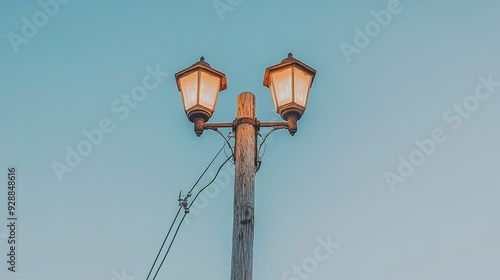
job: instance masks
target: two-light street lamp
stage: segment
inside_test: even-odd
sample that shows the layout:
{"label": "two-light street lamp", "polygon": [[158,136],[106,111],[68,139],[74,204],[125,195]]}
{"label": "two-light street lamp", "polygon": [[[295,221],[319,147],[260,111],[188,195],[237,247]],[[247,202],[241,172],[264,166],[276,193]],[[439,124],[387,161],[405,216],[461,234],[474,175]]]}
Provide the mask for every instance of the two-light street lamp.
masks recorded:
{"label": "two-light street lamp", "polygon": [[[289,53],[287,57],[279,64],[267,68],[265,72],[263,84],[270,89],[276,112],[287,122],[286,125],[291,135],[294,135],[297,129],[297,122],[302,116],[306,108],[309,94],[309,90],[312,84],[316,71],[307,65],[296,59]],[[181,93],[184,107],[188,119],[195,124],[195,131],[198,136],[201,136],[203,130],[215,126],[206,123],[211,117],[215,109],[219,93],[227,88],[226,78],[225,74],[214,69],[201,56],[200,61],[174,75],[177,82],[178,89]],[[273,126],[274,123],[260,123],[260,126]],[[219,126],[220,127],[227,127],[227,124]]]}
{"label": "two-light street lamp", "polygon": [[231,280],[252,280],[254,224],[254,195],[255,175],[258,165],[257,152],[257,134],[261,127],[272,127],[273,129],[286,128],[293,137],[297,130],[297,122],[302,116],[306,110],[309,93],[316,71],[295,58],[290,53],[281,63],[267,68],[265,72],[263,84],[270,89],[276,112],[287,122],[260,122],[255,115],[255,96],[249,92],[242,93],[238,96],[237,113],[236,119],[230,123],[207,123],[215,109],[219,93],[227,88],[226,75],[214,69],[201,57],[199,62],[179,72],[175,76],[186,114],[189,120],[194,123],[194,130],[197,136],[201,136],[204,130],[210,129],[217,130],[224,127],[231,128],[236,132],[234,149],[235,173],[234,207]]}

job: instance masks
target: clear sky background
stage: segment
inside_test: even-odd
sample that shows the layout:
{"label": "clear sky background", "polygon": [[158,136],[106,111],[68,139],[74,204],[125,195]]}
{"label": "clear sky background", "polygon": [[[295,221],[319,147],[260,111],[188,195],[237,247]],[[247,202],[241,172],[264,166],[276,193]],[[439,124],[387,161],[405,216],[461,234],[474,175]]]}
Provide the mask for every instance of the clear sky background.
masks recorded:
{"label": "clear sky background", "polygon": [[[202,54],[214,68],[227,74],[228,89],[220,94],[213,122],[231,121],[235,117],[237,94],[249,90],[257,96],[257,117],[262,121],[278,121],[268,89],[261,85],[266,67],[279,63],[291,51],[296,57],[317,70],[308,105],[294,138],[285,131],[276,132],[269,142],[256,182],[254,279],[372,280],[500,280],[500,171],[500,87],[494,84],[487,87],[478,79],[500,81],[500,1],[402,0],[399,5],[391,0],[330,1],[252,0],[225,2],[232,9],[219,15],[211,1],[68,1],[44,21],[42,7],[35,1],[1,0],[0,5],[0,207],[0,278],[10,280],[50,279],[55,280],[120,280],[119,273],[137,280],[145,278],[176,211],[179,190],[187,191],[223,143],[217,134],[207,131],[198,139],[184,113],[173,75],[197,61]],[[229,279],[230,271],[233,195],[232,165],[227,165],[220,177],[188,217],[157,279]],[[7,166],[17,166],[17,273],[8,272],[6,260]],[[113,129],[81,162],[59,180],[53,169],[54,161],[66,165],[67,145],[73,149],[86,138],[81,131],[96,129],[103,118],[110,119]],[[124,106],[121,95],[130,95],[133,88],[141,85],[149,67],[170,73],[127,114],[114,112],[111,105]],[[436,129],[441,132],[441,140],[409,177],[402,176],[397,167],[419,149],[414,140],[430,139]],[[327,238],[339,245],[324,261],[313,260],[318,240]],[[373,12],[389,9],[395,10],[386,26],[373,25]],[[355,41],[356,27],[364,31],[367,24],[372,36],[368,42]],[[42,26],[23,35],[24,18]],[[390,186],[385,178],[388,171],[402,179]],[[359,49],[347,56],[340,47],[348,44]],[[221,156],[202,183],[207,183],[222,160]],[[286,273],[299,265],[305,275]],[[466,101],[463,114],[455,109]],[[482,100],[473,96],[477,88]]]}

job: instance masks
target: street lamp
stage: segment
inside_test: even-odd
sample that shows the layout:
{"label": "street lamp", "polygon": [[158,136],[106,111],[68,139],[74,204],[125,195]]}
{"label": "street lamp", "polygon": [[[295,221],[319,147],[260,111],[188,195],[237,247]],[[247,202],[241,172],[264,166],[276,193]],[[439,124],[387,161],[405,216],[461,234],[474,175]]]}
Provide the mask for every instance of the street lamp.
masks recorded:
{"label": "street lamp", "polygon": [[281,63],[267,68],[265,74],[263,84],[270,89],[276,111],[282,118],[288,122],[289,130],[293,136],[297,129],[297,122],[302,116],[307,106],[309,91],[313,81],[316,71],[310,67],[293,57],[292,53],[289,53],[287,58],[282,61]]}
{"label": "street lamp", "polygon": [[[215,109],[216,104],[219,92],[227,88],[226,75],[212,68],[209,64],[204,61],[204,57],[201,57],[199,62],[196,63],[186,69],[179,72],[175,75],[177,83],[178,89],[181,93],[184,107],[187,116],[190,121],[195,123],[195,127],[202,128],[204,123],[210,119]],[[204,129],[197,129],[199,130],[195,130],[199,137]]]}
{"label": "street lamp", "polygon": [[[287,122],[260,122],[255,115],[255,96],[249,92],[241,93],[238,98],[236,119],[232,122],[226,123],[207,123],[214,111],[219,92],[227,88],[225,74],[214,69],[201,57],[200,61],[175,75],[178,88],[181,93],[185,111],[189,120],[194,123],[194,129],[197,136],[201,136],[204,130],[212,129],[220,133],[219,128],[231,128],[235,133],[235,140],[233,156],[235,165],[234,207],[231,280],[252,280],[254,226],[254,198],[255,174],[260,164],[257,148],[257,136],[261,127],[270,127],[274,130],[286,128],[293,137],[297,130],[297,122],[306,110],[309,93],[316,71],[293,57],[291,53],[280,64],[267,68],[265,74],[263,84],[270,89],[276,111]],[[265,136],[261,144],[266,140]]]}

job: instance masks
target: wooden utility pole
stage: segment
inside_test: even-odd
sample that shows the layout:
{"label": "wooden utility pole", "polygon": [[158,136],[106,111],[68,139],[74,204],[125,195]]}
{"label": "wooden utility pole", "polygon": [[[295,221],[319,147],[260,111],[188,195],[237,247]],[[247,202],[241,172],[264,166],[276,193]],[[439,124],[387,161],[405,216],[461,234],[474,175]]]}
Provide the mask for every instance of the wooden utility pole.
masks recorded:
{"label": "wooden utility pole", "polygon": [[252,280],[253,256],[254,224],[254,188],[255,182],[257,143],[257,129],[252,122],[255,118],[255,95],[249,92],[245,92],[238,95],[236,136],[235,143],[235,178],[234,201],[233,235],[232,246],[231,280]]}

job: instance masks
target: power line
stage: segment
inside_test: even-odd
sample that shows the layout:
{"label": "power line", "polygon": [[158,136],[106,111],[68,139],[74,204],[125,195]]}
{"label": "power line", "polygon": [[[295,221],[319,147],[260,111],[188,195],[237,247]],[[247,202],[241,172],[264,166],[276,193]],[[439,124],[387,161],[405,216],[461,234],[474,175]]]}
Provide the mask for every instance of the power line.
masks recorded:
{"label": "power line", "polygon": [[154,267],[162,251],[166,241],[167,240],[172,228],[174,228],[173,227],[182,208],[181,206],[180,206],[174,219],[168,231],[161,246],[148,274],[146,278],[146,280],[149,279],[149,278]]}
{"label": "power line", "polygon": [[[183,216],[176,230],[167,250],[152,280],[155,280],[157,275],[159,272],[165,260],[168,255],[177,235],[178,232],[184,220],[184,219],[189,212],[187,211],[186,211]],[[198,191],[193,200],[189,205],[190,208],[191,206],[202,191],[203,191],[214,182],[221,170],[224,165],[229,161],[232,156],[232,154],[229,158],[228,156],[225,161],[221,164],[216,173],[211,181],[200,190]]]}
{"label": "power line", "polygon": [[228,142],[224,142],[223,146],[221,148],[214,157],[206,168],[197,180],[190,190],[189,193],[191,193],[196,186],[205,174],[216,159],[219,155],[224,149],[227,143],[228,144],[230,143]]}
{"label": "power line", "polygon": [[214,178],[206,185],[199,191],[198,192],[195,196],[193,200],[190,204],[189,207],[191,207],[196,200],[200,193],[213,183],[216,179],[223,166],[231,159],[233,155],[228,156],[226,159],[221,165],[214,176]]}
{"label": "power line", "polygon": [[[192,187],[185,198],[181,199],[182,190],[179,196],[179,208],[173,221],[164,239],[155,259],[147,276],[145,280],[148,280],[157,261],[161,253],[173,227],[178,217],[180,212],[183,207],[185,208],[185,213],[180,222],[177,228],[173,238],[161,263],[153,279],[154,280],[168,254],[179,229],[185,217],[189,211],[189,208],[194,202],[200,193],[205,189],[212,183],[214,182],[221,169],[233,155],[229,156],[219,168],[213,180],[209,182],[206,186],[199,191],[189,206],[187,206],[187,200],[191,195],[191,193],[216,159],[225,148],[226,144],[229,145],[230,149],[233,150],[227,138],[218,131],[217,131],[224,139],[225,141],[223,145],[197,180]],[[229,135],[229,140],[231,137]]]}
{"label": "power line", "polygon": [[186,212],[185,212],[175,232],[172,240],[170,243],[166,253],[162,260],[162,261],[159,266],[152,280],[155,280],[157,275],[159,272],[170,250],[176,237],[182,223],[187,214]]}

